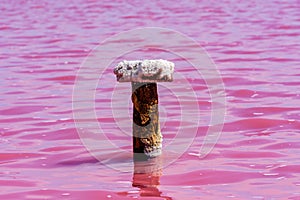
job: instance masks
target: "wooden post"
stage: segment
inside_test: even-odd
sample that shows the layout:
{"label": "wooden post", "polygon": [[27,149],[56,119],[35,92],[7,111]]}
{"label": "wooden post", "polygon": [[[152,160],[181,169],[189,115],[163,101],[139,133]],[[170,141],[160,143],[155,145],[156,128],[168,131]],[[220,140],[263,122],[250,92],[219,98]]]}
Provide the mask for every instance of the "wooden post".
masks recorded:
{"label": "wooden post", "polygon": [[146,160],[158,156],[162,153],[162,135],[160,129],[159,120],[158,103],[157,82],[169,82],[173,81],[174,63],[164,60],[158,59],[160,60],[150,60],[122,61],[114,68],[114,72],[119,82],[131,82],[132,86],[133,117],[133,144],[134,160]]}
{"label": "wooden post", "polygon": [[148,157],[155,157],[161,154],[162,141],[162,137],[160,129],[159,116],[158,106],[158,102],[157,83],[142,83],[132,82],[132,91],[133,113],[133,149],[134,155],[136,160],[142,160]]}

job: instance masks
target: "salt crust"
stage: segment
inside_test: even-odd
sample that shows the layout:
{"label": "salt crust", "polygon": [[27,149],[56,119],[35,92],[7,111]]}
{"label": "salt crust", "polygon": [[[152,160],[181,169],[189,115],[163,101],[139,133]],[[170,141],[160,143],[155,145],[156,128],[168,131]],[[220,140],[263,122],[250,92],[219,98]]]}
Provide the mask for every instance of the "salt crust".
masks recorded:
{"label": "salt crust", "polygon": [[119,82],[171,82],[173,79],[174,67],[174,63],[171,62],[166,60],[159,59],[157,60],[139,60],[129,61],[125,60],[119,63],[118,64],[114,69],[114,73],[115,73]]}

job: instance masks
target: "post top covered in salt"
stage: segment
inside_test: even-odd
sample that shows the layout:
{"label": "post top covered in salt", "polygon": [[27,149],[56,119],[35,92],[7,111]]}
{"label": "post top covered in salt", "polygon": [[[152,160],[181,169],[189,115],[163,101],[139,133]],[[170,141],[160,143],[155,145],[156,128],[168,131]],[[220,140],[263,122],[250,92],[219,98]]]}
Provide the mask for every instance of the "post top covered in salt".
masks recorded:
{"label": "post top covered in salt", "polygon": [[117,77],[117,81],[122,82],[169,82],[173,81],[174,65],[174,63],[166,60],[159,59],[157,60],[139,60],[129,61],[125,60],[119,63],[118,64],[114,69],[114,73]]}

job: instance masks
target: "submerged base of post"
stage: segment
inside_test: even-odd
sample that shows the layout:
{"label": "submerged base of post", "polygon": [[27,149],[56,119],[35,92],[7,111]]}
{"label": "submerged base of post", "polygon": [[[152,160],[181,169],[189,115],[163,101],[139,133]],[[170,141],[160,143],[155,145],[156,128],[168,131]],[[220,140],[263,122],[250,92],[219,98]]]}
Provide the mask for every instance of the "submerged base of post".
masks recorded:
{"label": "submerged base of post", "polygon": [[159,120],[158,104],[157,83],[144,83],[132,82],[132,91],[133,113],[133,144],[134,160],[144,160],[161,155],[162,143],[162,137],[160,129]]}

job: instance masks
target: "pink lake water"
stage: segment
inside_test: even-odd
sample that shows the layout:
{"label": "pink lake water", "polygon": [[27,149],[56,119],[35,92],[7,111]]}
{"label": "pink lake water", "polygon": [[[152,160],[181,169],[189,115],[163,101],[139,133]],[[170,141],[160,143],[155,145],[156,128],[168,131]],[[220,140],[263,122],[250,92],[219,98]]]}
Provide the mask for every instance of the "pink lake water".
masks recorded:
{"label": "pink lake water", "polygon": [[[29,200],[38,199],[149,199],[153,200],[172,199],[283,199],[300,200],[300,58],[300,4],[299,0],[281,1],[219,1],[214,3],[210,1],[159,1],[161,2],[70,0],[53,2],[32,0],[11,1],[5,0],[0,3],[1,16],[0,21],[1,44],[0,65],[0,200],[23,199]],[[97,117],[108,140],[116,146],[116,150],[131,151],[131,118],[130,85],[117,84],[112,71],[113,65],[124,58],[157,57],[171,60],[175,63],[177,78],[173,84],[159,85],[161,123],[165,147],[173,145],[175,149],[185,144],[191,133],[187,131],[172,144],[179,127],[190,131],[189,120],[182,121],[180,103],[171,89],[175,87],[178,94],[184,94],[187,89],[184,85],[180,88],[181,74],[185,75],[196,95],[196,103],[201,115],[191,113],[191,118],[199,117],[200,123],[192,143],[175,162],[159,170],[147,171],[147,166],[140,169],[135,165],[136,170],[129,172],[114,170],[91,156],[81,141],[76,128],[73,116],[72,97],[76,76],[81,64],[91,51],[103,40],[123,31],[146,26],[153,26],[174,29],[192,38],[204,48],[215,63],[223,79],[226,96],[226,114],[222,133],[214,149],[204,158],[199,159],[199,152],[209,125],[211,102],[209,92],[204,80],[189,71],[190,67],[186,60],[166,52],[151,48],[129,53],[120,57],[104,72],[105,76],[96,88],[95,105]],[[112,151],[103,147],[102,152],[107,162],[115,166],[122,165],[131,167],[133,163],[130,157],[121,156],[116,159],[109,160]],[[125,101],[115,94],[123,91],[128,97]],[[123,106],[115,109],[113,116],[111,104]],[[192,105],[187,94],[184,105]],[[159,165],[162,161],[158,159],[153,165]],[[160,158],[168,160],[168,156]]]}

